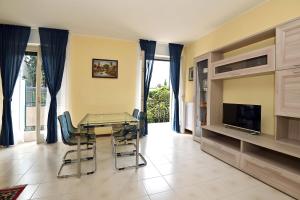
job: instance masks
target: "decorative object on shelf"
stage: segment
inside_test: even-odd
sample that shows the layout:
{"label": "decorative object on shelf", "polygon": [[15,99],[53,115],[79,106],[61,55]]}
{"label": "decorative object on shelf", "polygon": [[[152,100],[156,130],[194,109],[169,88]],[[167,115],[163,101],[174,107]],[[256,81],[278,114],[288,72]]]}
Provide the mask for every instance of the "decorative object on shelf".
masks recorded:
{"label": "decorative object on shelf", "polygon": [[208,87],[207,86],[207,79],[204,79],[202,83],[202,89],[203,91],[207,91]]}
{"label": "decorative object on shelf", "polygon": [[191,81],[193,81],[194,75],[193,67],[190,67],[189,70],[188,80]]}
{"label": "decorative object on shelf", "polygon": [[97,59],[96,59],[93,59],[92,62],[92,77],[95,78],[118,78],[118,60]]}

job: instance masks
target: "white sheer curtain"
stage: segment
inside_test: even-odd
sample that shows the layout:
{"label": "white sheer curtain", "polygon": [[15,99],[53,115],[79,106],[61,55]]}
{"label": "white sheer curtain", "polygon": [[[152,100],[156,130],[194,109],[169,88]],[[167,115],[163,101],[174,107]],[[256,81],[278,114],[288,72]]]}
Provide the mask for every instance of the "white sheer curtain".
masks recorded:
{"label": "white sheer curtain", "polygon": [[[69,37],[67,46],[66,51],[66,57],[64,71],[61,87],[57,95],[57,114],[58,116],[62,114],[69,109],[68,103],[69,95],[69,56],[69,49],[70,45],[69,44],[71,33],[69,33]],[[58,141],[61,141],[61,131],[60,126],[58,121],[58,126],[57,130]],[[48,109],[49,111],[49,108]]]}
{"label": "white sheer curtain", "polygon": [[[24,67],[25,63],[23,62],[22,62],[20,70],[15,86],[12,98],[11,111],[12,109],[12,117],[14,136],[14,143],[17,144],[23,142],[24,142],[24,126],[25,128],[24,121],[24,109],[22,109],[25,104],[25,82],[26,81],[22,80],[22,73],[21,73]],[[3,99],[2,91],[1,95]]]}
{"label": "white sheer curtain", "polygon": [[144,54],[140,49],[139,44],[137,47],[137,59],[136,76],[136,88],[135,108],[141,110],[141,109],[143,105],[142,97],[143,93],[142,91],[143,85],[142,87],[143,83],[142,79],[143,73],[143,66]]}
{"label": "white sheer curtain", "polygon": [[181,59],[180,68],[180,79],[179,96],[179,114],[180,128],[180,132],[183,133],[185,132],[185,98],[185,71],[183,66],[183,62],[184,58],[182,55]]}

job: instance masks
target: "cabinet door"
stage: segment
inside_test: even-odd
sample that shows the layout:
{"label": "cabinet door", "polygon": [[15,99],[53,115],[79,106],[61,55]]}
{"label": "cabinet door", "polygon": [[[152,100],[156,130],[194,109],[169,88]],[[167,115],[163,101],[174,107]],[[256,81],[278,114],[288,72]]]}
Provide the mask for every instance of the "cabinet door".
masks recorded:
{"label": "cabinet door", "polygon": [[276,115],[286,116],[291,117],[295,117],[300,118],[300,68],[296,68],[294,69],[290,69],[286,70],[276,71]]}
{"label": "cabinet door", "polygon": [[276,47],[277,69],[285,69],[299,67],[300,65],[300,19],[293,21],[278,27],[276,30]]}

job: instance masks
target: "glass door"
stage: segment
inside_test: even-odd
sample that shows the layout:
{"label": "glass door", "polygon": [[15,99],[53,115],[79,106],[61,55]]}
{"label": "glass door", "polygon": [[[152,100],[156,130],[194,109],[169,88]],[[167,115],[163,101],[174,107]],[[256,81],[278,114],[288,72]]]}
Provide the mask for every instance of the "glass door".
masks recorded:
{"label": "glass door", "polygon": [[47,99],[49,99],[49,95],[46,87],[45,78],[41,65],[41,61],[40,52],[39,46],[31,46],[26,49],[24,58],[21,67],[19,75],[14,92],[13,101],[13,105],[18,105],[13,107],[13,112],[15,136],[17,142],[26,142],[35,141],[38,143],[44,142],[44,132],[46,129],[47,107]]}
{"label": "glass door", "polygon": [[202,128],[200,127],[207,125],[207,95],[208,87],[207,89],[208,69],[208,60],[206,59],[196,63],[196,106],[195,104],[196,112],[196,118],[195,137],[201,138],[202,134]]}
{"label": "glass door", "polygon": [[24,122],[24,142],[33,141],[37,140],[36,135],[36,130],[37,122],[36,111],[37,107],[36,102],[36,72],[37,66],[38,56],[37,52],[28,50],[30,51],[25,52],[24,60],[23,64],[21,68],[21,76],[22,78],[21,83],[22,87],[21,88],[21,96],[25,95],[24,96],[24,103],[22,97],[20,98],[21,102],[20,104],[22,108],[24,105],[24,113],[20,112],[21,118],[24,116],[24,120],[20,120]]}
{"label": "glass door", "polygon": [[37,143],[43,143],[45,139],[47,132],[47,119],[50,102],[50,95],[47,87],[46,84],[45,74],[42,66],[42,62],[40,50],[40,46],[37,47],[38,59],[36,71],[36,86],[37,84],[36,91],[36,108],[37,106],[36,113],[36,124],[37,126],[36,131]]}

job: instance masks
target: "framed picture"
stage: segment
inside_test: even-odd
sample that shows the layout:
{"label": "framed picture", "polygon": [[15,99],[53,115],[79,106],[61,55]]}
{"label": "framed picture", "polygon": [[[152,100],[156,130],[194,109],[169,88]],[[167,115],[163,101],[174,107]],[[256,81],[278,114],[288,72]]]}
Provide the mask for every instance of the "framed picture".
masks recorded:
{"label": "framed picture", "polygon": [[189,81],[193,81],[194,74],[193,67],[190,67],[189,70],[188,79]]}
{"label": "framed picture", "polygon": [[97,59],[92,59],[92,77],[95,78],[118,78],[118,60]]}

